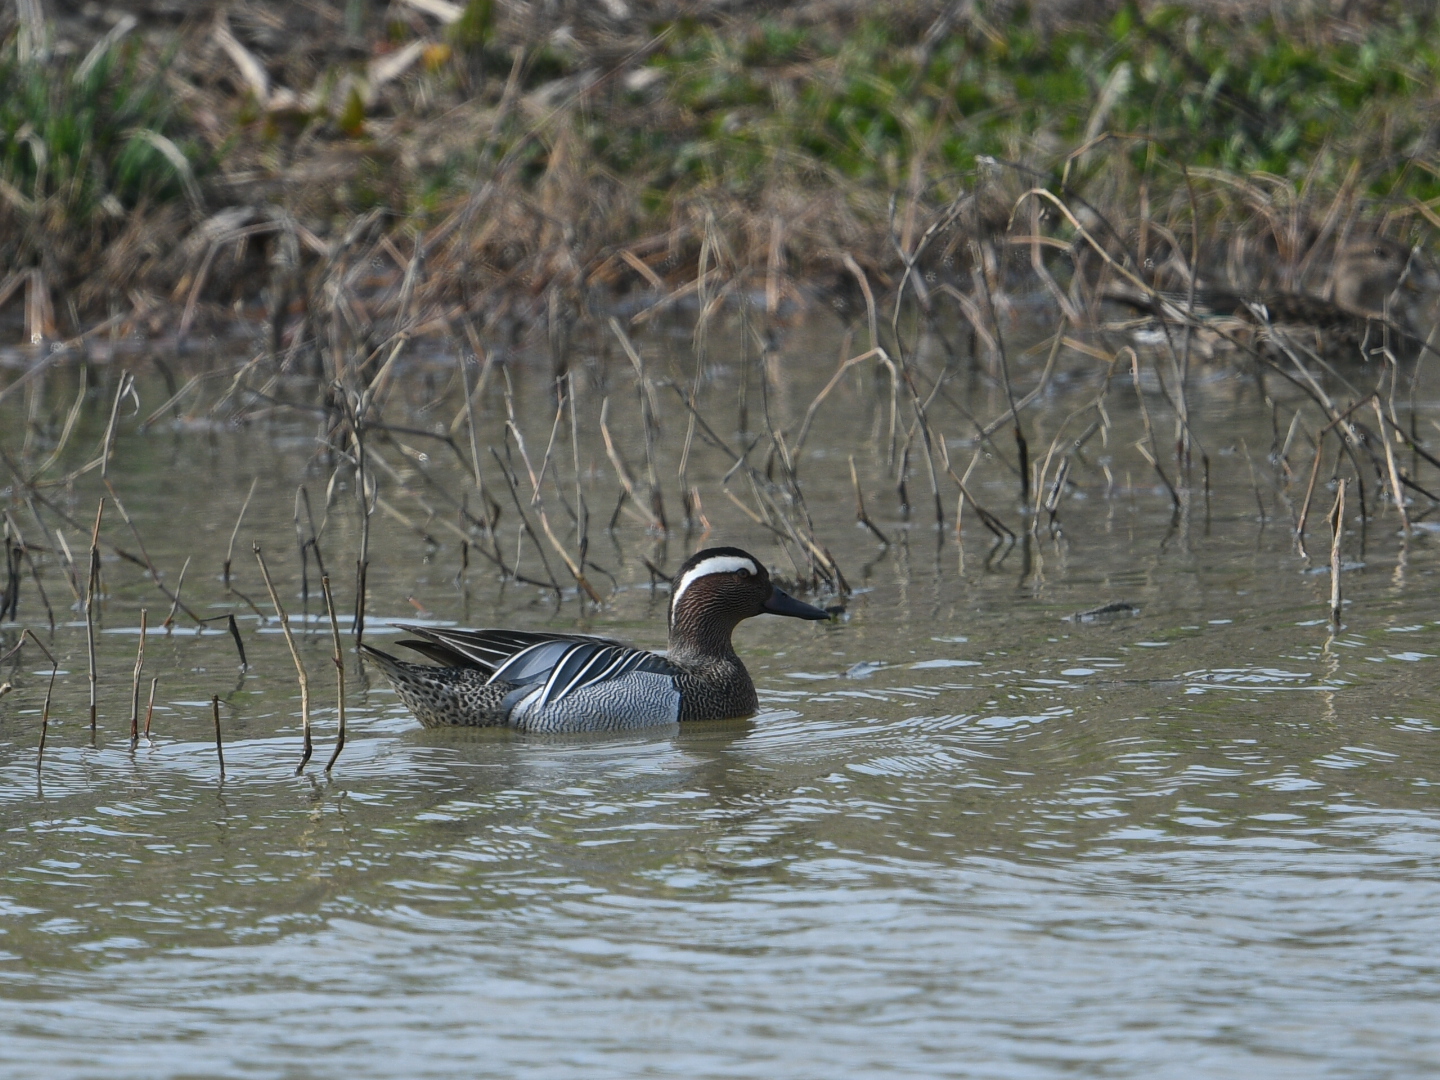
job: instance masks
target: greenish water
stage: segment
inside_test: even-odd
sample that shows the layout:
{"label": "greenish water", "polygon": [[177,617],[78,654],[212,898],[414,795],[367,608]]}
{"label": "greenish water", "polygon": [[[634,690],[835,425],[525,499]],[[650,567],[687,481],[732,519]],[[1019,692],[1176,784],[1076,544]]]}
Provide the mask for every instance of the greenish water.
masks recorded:
{"label": "greenish water", "polygon": [[[280,630],[224,591],[220,568],[240,504],[260,477],[236,546],[236,587],[270,612],[248,543],[261,540],[286,604],[301,609],[292,497],[306,483],[319,518],[332,468],[317,455],[317,418],[293,413],[137,427],[166,396],[158,380],[141,379],[142,410],[123,409],[110,476],[168,584],[191,557],[183,598],[202,615],[236,613],[252,664],[242,675],[222,623],[200,635],[182,614],[171,636],[153,630],[169,606],[134,563],[104,555],[98,733],[89,733],[84,626],[55,555],[37,556],[60,625],[52,639],[27,569],[17,624],[38,629],[62,661],[43,770],[36,772],[39,713],[50,666],[30,646],[0,674],[17,685],[0,706],[0,1071],[16,1077],[1368,1077],[1430,1076],[1440,1065],[1440,611],[1435,603],[1440,536],[1422,520],[1406,538],[1392,508],[1346,536],[1346,627],[1328,633],[1324,478],[1311,523],[1312,565],[1294,552],[1286,503],[1302,498],[1310,450],[1291,452],[1292,486],[1269,460],[1277,414],[1248,377],[1199,372],[1190,405],[1212,458],[1212,495],[1179,517],[1134,447],[1141,423],[1128,382],[1111,390],[1112,431],[1076,469],[1053,533],[998,552],[970,509],[957,546],[953,484],[943,484],[947,530],[936,533],[923,461],[912,462],[913,523],[903,523],[884,458],[886,391],[867,377],[842,382],[818,414],[799,466],[814,524],[856,590],[835,624],[753,619],[736,634],[763,701],[754,720],[614,738],[422,731],[379,677],[348,654],[350,744],[326,777],[336,720],[328,632],[315,620],[300,646],[311,676],[318,759],[299,777],[299,692]],[[640,560],[670,571],[703,542],[740,543],[788,575],[787,557],[719,488],[729,460],[697,439],[688,468],[713,531],[657,537],[622,513],[613,540],[604,531],[618,490],[597,430],[601,395],[631,470],[644,472],[634,377],[621,359],[579,366],[582,482],[590,502],[600,610],[498,578],[476,555],[463,574],[453,511],[417,475],[425,467],[457,494],[467,480],[451,453],[407,434],[375,449],[389,464],[372,524],[368,640],[394,640],[384,620],[588,629],[663,648],[665,597]],[[819,331],[792,336],[777,362],[770,407],[791,433],[830,372],[839,342]],[[419,430],[451,423],[458,401],[443,352],[403,369],[386,417]],[[1042,452],[1063,416],[1091,397],[1103,364],[1069,353],[1026,424]],[[348,611],[359,530],[351,475],[342,471],[321,543]],[[129,748],[130,681],[141,606],[150,612],[145,677],[160,677],[152,739]],[[740,362],[713,362],[700,407],[735,447]],[[971,491],[1015,527],[1018,481],[993,457],[977,468]],[[553,420],[552,403],[517,380],[517,418],[538,465]],[[680,517],[676,470],[687,422],[666,412],[658,464],[672,522]],[[87,529],[100,487],[93,472],[45,495]],[[953,395],[984,419],[1002,413],[1003,392],[984,378],[956,377]],[[848,460],[854,454],[875,523],[895,542],[887,550],[855,523]],[[0,405],[0,445],[18,454],[28,406],[23,388]],[[92,457],[110,408],[102,398],[86,413],[66,462]],[[482,402],[480,446],[501,445],[504,407],[493,382]],[[75,375],[55,372],[36,411],[64,419]],[[955,413],[944,416],[959,473],[975,451]],[[226,777],[220,782],[208,703],[221,696]],[[15,486],[6,504],[32,544],[45,546]],[[563,424],[554,465],[572,492],[574,468]],[[129,552],[137,545],[110,508],[104,535]],[[1086,621],[1067,617],[1117,600],[1136,610]],[[1295,401],[1274,386],[1282,440]],[[551,520],[570,543],[569,519],[547,489]],[[500,528],[511,560],[518,544],[511,512]],[[61,525],[81,562],[89,535]],[[750,418],[759,416],[758,375],[749,373]],[[688,343],[672,347],[688,380]],[[1418,410],[1436,414],[1422,379]]]}

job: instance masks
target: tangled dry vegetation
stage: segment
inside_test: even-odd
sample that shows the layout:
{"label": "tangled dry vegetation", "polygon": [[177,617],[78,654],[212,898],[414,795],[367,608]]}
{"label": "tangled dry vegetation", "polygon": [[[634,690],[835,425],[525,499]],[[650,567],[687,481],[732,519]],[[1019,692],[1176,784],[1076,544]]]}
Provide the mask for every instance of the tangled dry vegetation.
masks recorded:
{"label": "tangled dry vegetation", "polygon": [[[1436,353],[1431,232],[1440,222],[1436,12],[1398,3],[1292,8],[1284,21],[1214,4],[1046,3],[1025,11],[975,3],[692,5],[615,0],[590,5],[431,1],[195,4],[170,26],[160,6],[88,36],[23,0],[0,57],[0,210],[7,270],[0,293],[15,330],[54,357],[104,355],[133,333],[166,339],[145,353],[172,385],[140,430],[183,408],[218,423],[282,413],[315,418],[329,481],[324,510],[345,478],[355,498],[354,636],[364,633],[371,518],[379,508],[437,551],[433,523],[450,529],[464,589],[473,556],[494,580],[602,606],[612,574],[591,552],[591,535],[627,519],[645,536],[711,531],[705,507],[734,508],[788,557],[797,587],[845,597],[850,587],[799,478],[811,426],[847,395],[861,420],[835,432],[860,522],[888,550],[891,530],[933,520],[941,545],[977,520],[996,558],[1045,534],[1057,544],[1066,494],[1122,486],[1091,440],[1123,448],[1126,491],[1132,467],[1152,471],[1176,521],[1209,516],[1212,455],[1191,416],[1192,358],[1223,353],[1252,363],[1273,428],[1271,503],[1290,515],[1300,558],[1332,491],[1330,617],[1338,628],[1344,522],[1394,513],[1405,530],[1440,507],[1439,459],[1423,437],[1418,357]],[[8,512],[1,615],[13,618],[25,570],[54,627],[37,557],[53,559],[89,627],[102,544],[144,569],[171,607],[202,624],[154,565],[106,472],[133,373],[110,366],[96,453],[76,459],[91,367],[77,364],[74,405],[43,432],[41,387],[55,368],[11,349],[28,367],[0,390],[28,400],[23,442],[0,456],[44,543],[29,544]],[[833,374],[779,368],[784,321],[818,304],[854,317]],[[427,334],[448,339],[425,425],[399,413],[406,350]],[[693,325],[694,368],[658,372],[635,335],[658,314],[686,306]],[[739,310],[738,416],[706,384],[708,335],[722,311]],[[545,425],[521,430],[511,373],[553,393]],[[303,484],[293,511],[303,579],[321,547]],[[1060,355],[1084,360],[1049,420],[1026,410],[1051,391]],[[819,387],[806,409],[771,410],[770,395],[803,374]],[[74,509],[75,483],[94,473],[105,486],[93,528]],[[141,554],[125,554],[101,527],[108,498]],[[261,611],[230,579],[238,521],[224,563],[225,600]],[[253,347],[204,343],[227,326],[259,337]],[[63,537],[91,535],[88,575]],[[404,440],[443,450],[448,476]],[[1244,453],[1263,528],[1262,474]],[[1348,354],[1349,367],[1332,367],[1326,340]],[[899,512],[869,516],[878,496]]]}
{"label": "tangled dry vegetation", "polygon": [[121,7],[20,0],[4,14],[0,55],[0,312],[23,340],[67,339],[97,327],[185,341],[225,326],[264,327],[268,353],[334,373],[323,325],[338,309],[361,357],[398,329],[412,336],[463,325],[488,342],[548,331],[552,344],[600,314],[679,301],[756,299],[773,313],[824,303],[859,313],[865,288],[892,293],[911,265],[967,314],[980,266],[996,290],[1047,287],[1077,311],[1088,308],[1099,270],[1111,261],[1151,285],[1170,285],[1193,264],[1237,286],[1297,288],[1352,233],[1425,243],[1440,216],[1435,5],[1392,2],[1274,5],[1053,0],[1033,5],[915,0],[894,4],[825,0],[791,4],[453,0],[153,1]]}

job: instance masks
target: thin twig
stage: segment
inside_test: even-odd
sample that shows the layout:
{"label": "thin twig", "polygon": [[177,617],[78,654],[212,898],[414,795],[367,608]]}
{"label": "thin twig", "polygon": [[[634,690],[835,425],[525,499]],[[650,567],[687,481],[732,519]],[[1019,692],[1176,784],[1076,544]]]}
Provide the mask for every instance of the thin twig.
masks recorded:
{"label": "thin twig", "polygon": [[1336,498],[1330,516],[1330,522],[1332,530],[1332,541],[1330,557],[1331,590],[1330,601],[1330,613],[1332,629],[1337,632],[1341,629],[1342,602],[1341,579],[1341,541],[1344,529],[1345,515],[1346,478],[1340,478]]}
{"label": "thin twig", "polygon": [[212,710],[216,750],[219,767],[219,779],[223,784],[226,774],[223,753],[219,700],[218,695],[212,695]]}
{"label": "thin twig", "polygon": [[854,456],[850,454],[849,461],[850,472],[856,498],[856,506],[857,520],[862,524],[886,547],[890,547],[890,542],[883,532],[874,524],[867,512],[860,483],[858,477]]}
{"label": "thin twig", "polygon": [[158,677],[153,677],[151,683],[143,733],[148,742],[151,736],[151,725],[153,714],[156,689],[158,684]]}
{"label": "thin twig", "polygon": [[99,501],[92,533],[84,608],[86,623],[89,670],[89,710],[90,728],[93,740],[97,722],[97,701],[98,683],[96,656],[94,601],[100,571],[99,534],[105,501],[103,495]]}
{"label": "thin twig", "polygon": [[229,542],[223,568],[223,583],[228,591],[231,587],[231,571],[234,546],[243,520],[258,483],[258,475],[253,478],[249,490],[240,510]]}
{"label": "thin twig", "polygon": [[138,743],[139,731],[139,707],[140,679],[143,668],[147,630],[148,610],[142,608],[140,614],[140,635],[132,681],[131,744],[132,751]]}
{"label": "thin twig", "polygon": [[337,743],[331,756],[325,767],[325,772],[329,774],[345,746],[346,734],[345,670],[341,644],[341,640],[328,574],[322,574],[321,585],[332,632],[333,652],[332,659],[336,669],[338,725]]}
{"label": "thin twig", "polygon": [[296,668],[301,694],[303,745],[302,759],[296,769],[296,775],[302,773],[313,752],[310,718],[310,705],[308,675],[300,656],[289,623],[289,619],[277,596],[263,556],[261,546],[257,541],[252,546],[272,603],[280,620],[282,631]]}

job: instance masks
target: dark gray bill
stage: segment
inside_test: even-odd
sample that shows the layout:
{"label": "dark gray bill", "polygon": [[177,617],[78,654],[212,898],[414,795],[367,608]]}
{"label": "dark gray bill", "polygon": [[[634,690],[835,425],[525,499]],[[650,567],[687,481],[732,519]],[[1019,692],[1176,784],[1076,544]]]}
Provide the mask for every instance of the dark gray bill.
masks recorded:
{"label": "dark gray bill", "polygon": [[763,606],[764,611],[774,614],[812,620],[827,620],[831,617],[826,611],[797,600],[793,598],[778,588],[772,588],[772,593]]}

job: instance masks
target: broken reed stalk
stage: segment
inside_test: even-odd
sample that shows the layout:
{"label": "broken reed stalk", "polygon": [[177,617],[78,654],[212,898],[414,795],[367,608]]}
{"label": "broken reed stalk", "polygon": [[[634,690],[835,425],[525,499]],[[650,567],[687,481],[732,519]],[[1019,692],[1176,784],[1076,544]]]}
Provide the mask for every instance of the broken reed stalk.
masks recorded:
{"label": "broken reed stalk", "polygon": [[340,633],[331,591],[328,574],[322,574],[321,585],[332,632],[333,652],[332,659],[336,669],[338,730],[336,747],[325,767],[326,774],[330,773],[345,745],[346,733],[345,689],[345,672]]}
{"label": "broken reed stalk", "polygon": [[140,609],[140,636],[132,680],[132,705],[130,730],[132,751],[138,743],[139,733],[139,709],[140,679],[143,668],[147,630],[148,609]]}
{"label": "broken reed stalk", "polygon": [[231,574],[233,551],[240,527],[258,483],[258,475],[252,479],[249,490],[240,510],[229,542],[223,568],[223,581],[225,586],[228,591],[231,585]]}
{"label": "broken reed stalk", "polygon": [[656,414],[658,410],[653,383],[647,374],[643,359],[631,340],[613,315],[609,320],[610,329],[620,343],[637,374],[647,465],[647,477],[650,490],[649,510],[660,532],[668,531],[663,499],[655,459],[655,440],[659,432]]}
{"label": "broken reed stalk", "polygon": [[[973,276],[981,284],[987,307],[989,317],[995,332],[994,337],[1004,388],[1009,404],[1018,457],[1018,467],[1021,485],[1021,505],[1029,506],[1030,500],[1030,471],[1028,443],[1024,435],[1012,385],[1001,323],[996,312],[990,287],[988,271],[979,243],[972,243]],[[1137,375],[1137,393],[1139,388]]]}
{"label": "broken reed stalk", "polygon": [[253,550],[272,603],[280,620],[282,631],[296,668],[301,694],[303,745],[302,759],[296,769],[296,775],[300,774],[312,756],[313,748],[310,718],[308,675],[298,651],[289,624],[289,618],[279,600],[258,542],[253,542]]}
{"label": "broken reed stalk", "polygon": [[232,613],[228,613],[226,617],[228,630],[237,648],[242,671],[248,671],[248,662],[242,638],[239,630],[237,621]]}
{"label": "broken reed stalk", "polygon": [[85,595],[84,610],[86,621],[89,672],[89,710],[90,728],[93,739],[97,722],[97,699],[98,683],[96,655],[94,604],[94,597],[98,582],[100,564],[98,541],[105,500],[103,496],[99,500],[91,539],[89,569]]}
{"label": "broken reed stalk", "polygon": [[1302,551],[1304,550],[1304,536],[1313,495],[1323,455],[1324,431],[1316,440],[1316,446],[1315,455],[1301,510],[1295,530],[1297,539]]}
{"label": "broken reed stalk", "polygon": [[108,464],[120,405],[125,396],[133,390],[134,378],[128,371],[122,373],[103,438],[100,461],[101,477],[105,480],[108,476]]}
{"label": "broken reed stalk", "polygon": [[212,695],[212,710],[216,750],[219,767],[219,777],[222,783],[226,775],[223,753],[222,735],[218,695]]}
{"label": "broken reed stalk", "polygon": [[[198,626],[203,626],[203,620],[190,608],[181,601],[180,594],[183,583],[183,571],[174,593],[165,586],[158,570],[150,556],[140,533],[112,484],[107,479],[104,484],[117,511],[133,535],[140,550],[142,563],[146,568],[154,584],[173,603],[166,625],[168,629],[173,623],[175,611],[181,608]],[[117,554],[126,555],[112,544],[112,548]]]}
{"label": "broken reed stalk", "polygon": [[1377,419],[1377,436],[1383,444],[1393,499],[1401,520],[1403,532],[1408,536],[1412,532],[1393,448],[1393,442],[1386,429],[1386,418],[1382,410],[1378,393],[1371,399]]}
{"label": "broken reed stalk", "polygon": [[866,509],[862,491],[858,477],[854,456],[850,454],[849,461],[850,474],[856,497],[856,505],[857,521],[862,524],[886,547],[890,547],[890,542],[882,531],[871,520]]}
{"label": "broken reed stalk", "polygon": [[[600,596],[584,575],[583,568],[571,555],[557,537],[549,523],[543,500],[541,487],[554,445],[554,438],[565,404],[562,400],[557,411],[549,445],[539,473],[535,471],[530,461],[522,434],[514,418],[512,399],[507,385],[506,399],[509,418],[507,425],[514,438],[531,483],[532,489],[531,507],[536,511],[542,528],[552,547],[566,565],[579,587],[597,605],[602,602]],[[517,494],[517,510],[520,508]]]}
{"label": "broken reed stalk", "polygon": [[[184,606],[180,598],[183,588],[185,575],[192,560],[187,556],[177,579],[172,605],[163,624],[167,632],[174,626],[175,614],[178,608]],[[203,621],[197,619],[197,626],[203,627]]]}
{"label": "broken reed stalk", "polygon": [[1346,491],[1347,479],[1341,478],[1338,483],[1337,496],[1330,515],[1332,534],[1330,558],[1331,592],[1330,597],[1330,619],[1333,630],[1338,632],[1341,627],[1342,603],[1341,578],[1341,542],[1344,528]]}
{"label": "broken reed stalk", "polygon": [[[35,643],[52,663],[52,669],[42,709],[41,731],[36,765],[37,775],[41,770],[48,732],[48,720],[55,681],[58,674],[58,661],[54,655],[28,627],[22,629],[19,641],[12,649],[0,657],[0,665],[21,650],[27,639]],[[0,692],[0,697],[11,689],[10,684],[4,683],[4,690]]]}
{"label": "broken reed stalk", "polygon": [[579,565],[583,568],[587,559],[589,543],[588,535],[589,513],[583,490],[581,475],[578,439],[578,420],[575,402],[574,371],[567,371],[566,376],[567,381],[576,503],[575,512],[577,519],[577,553]]}
{"label": "broken reed stalk", "polygon": [[[364,626],[370,533],[370,518],[373,508],[370,498],[366,451],[362,433],[363,426],[353,412],[350,417],[352,434],[355,441],[356,463],[356,488],[361,518],[360,544],[356,562],[356,588],[353,633],[357,643],[362,639]],[[307,718],[307,755],[308,760],[308,722]]]}
{"label": "broken reed stalk", "polygon": [[[608,425],[608,408],[609,400],[607,396],[602,401],[600,420],[600,429],[607,453],[622,488],[622,497],[610,522],[609,528],[612,532],[626,497],[639,508],[645,505],[637,496],[634,481],[612,438]],[[649,527],[659,531],[664,531],[661,522],[652,516],[649,521]]]}
{"label": "broken reed stalk", "polygon": [[158,683],[158,677],[153,677],[151,683],[143,733],[144,737],[149,740],[151,736],[151,726],[153,714],[156,690]]}
{"label": "broken reed stalk", "polygon": [[[500,468],[520,519],[521,529],[521,538],[528,535],[539,557],[550,582],[545,587],[552,589],[558,596],[563,595],[563,590],[556,579],[538,535],[530,523],[522,505],[518,491],[518,482],[505,461],[494,447],[487,447]],[[517,543],[516,569],[511,576],[518,576],[520,550]]]}
{"label": "broken reed stalk", "polygon": [[1252,457],[1249,451],[1247,442],[1242,438],[1240,441],[1249,472],[1253,495],[1257,504],[1262,531],[1268,520],[1257,478]]}
{"label": "broken reed stalk", "polygon": [[1174,511],[1179,512],[1182,506],[1181,500],[1178,492],[1167,476],[1160,462],[1160,455],[1139,375],[1139,355],[1134,349],[1127,346],[1124,351],[1130,352],[1132,379],[1140,409],[1145,435],[1150,445],[1148,451],[1143,442],[1136,447],[1152,466],[1170,495]]}

